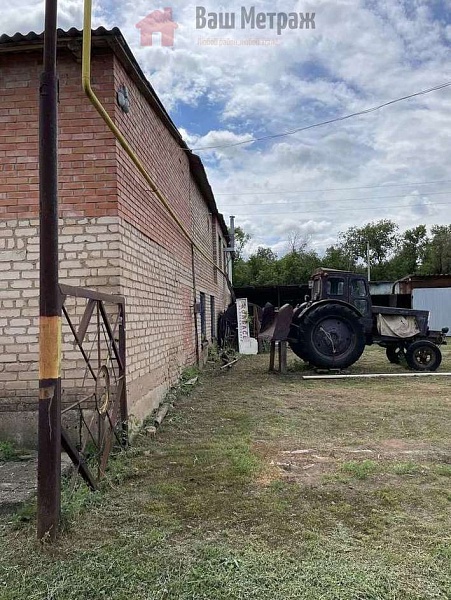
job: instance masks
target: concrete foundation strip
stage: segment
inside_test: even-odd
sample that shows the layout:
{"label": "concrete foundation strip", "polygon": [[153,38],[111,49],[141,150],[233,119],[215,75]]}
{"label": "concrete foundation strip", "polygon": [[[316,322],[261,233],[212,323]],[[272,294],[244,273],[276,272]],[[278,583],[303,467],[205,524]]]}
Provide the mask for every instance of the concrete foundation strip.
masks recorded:
{"label": "concrete foundation strip", "polygon": [[155,417],[154,421],[154,425],[157,429],[159,427],[167,414],[169,409],[169,404],[163,404],[159,409],[156,416]]}

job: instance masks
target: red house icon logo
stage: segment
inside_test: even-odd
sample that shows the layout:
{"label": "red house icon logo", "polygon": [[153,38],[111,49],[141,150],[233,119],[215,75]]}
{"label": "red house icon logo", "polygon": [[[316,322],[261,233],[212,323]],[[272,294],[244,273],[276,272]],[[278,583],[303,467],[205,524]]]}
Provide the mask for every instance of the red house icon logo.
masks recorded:
{"label": "red house icon logo", "polygon": [[139,22],[136,24],[136,28],[140,30],[141,34],[141,46],[153,46],[152,37],[155,32],[161,34],[161,45],[166,47],[173,46],[174,42],[174,30],[178,28],[178,24],[173,21],[172,14],[172,8],[164,8],[164,11],[156,10],[152,12]]}

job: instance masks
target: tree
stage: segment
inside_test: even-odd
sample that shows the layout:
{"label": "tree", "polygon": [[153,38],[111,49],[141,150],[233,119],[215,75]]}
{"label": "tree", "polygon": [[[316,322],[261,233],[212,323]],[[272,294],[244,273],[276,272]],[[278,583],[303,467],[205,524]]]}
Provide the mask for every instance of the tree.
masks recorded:
{"label": "tree", "polygon": [[233,286],[240,287],[248,285],[250,280],[249,267],[248,263],[242,259],[234,261],[233,268]]}
{"label": "tree", "polygon": [[326,250],[322,260],[324,266],[329,268],[343,270],[355,270],[355,261],[345,249],[339,246],[329,246]]}
{"label": "tree", "polygon": [[390,262],[389,273],[392,278],[397,279],[410,274],[418,273],[424,262],[429,242],[426,225],[420,225],[416,227],[405,231],[401,239],[401,246],[399,251]]}
{"label": "tree", "polygon": [[259,247],[256,252],[256,253],[250,256],[247,262],[249,271],[248,272],[249,279],[248,284],[251,285],[277,285],[279,280],[277,255],[269,248],[265,247]]}
{"label": "tree", "polygon": [[446,274],[451,272],[451,225],[436,225],[431,228],[431,238],[425,250],[425,256],[423,265],[421,270],[423,274]]}
{"label": "tree", "polygon": [[287,253],[289,254],[295,252],[303,252],[307,248],[308,242],[304,236],[296,229],[293,229],[288,232],[287,237]]}
{"label": "tree", "polygon": [[288,285],[291,284],[300,284],[307,283],[314,269],[321,265],[321,260],[317,253],[312,250],[308,251],[304,250],[294,251],[287,254],[279,260],[279,280],[280,284]]}
{"label": "tree", "polygon": [[392,221],[383,219],[377,222],[372,222],[360,228],[356,227],[351,227],[345,232],[340,234],[341,242],[341,248],[357,263],[360,259],[365,265],[367,261],[367,245],[369,242],[370,254],[370,263],[373,265],[381,265],[388,260],[396,245],[398,226]]}
{"label": "tree", "polygon": [[251,235],[247,233],[239,226],[235,228],[235,256],[233,264],[233,279],[234,285],[238,287],[248,285],[249,283],[249,266],[243,257],[244,249],[251,239]]}
{"label": "tree", "polygon": [[251,235],[247,233],[238,225],[235,229],[235,260],[239,260],[243,259],[243,251],[245,247],[251,239]]}

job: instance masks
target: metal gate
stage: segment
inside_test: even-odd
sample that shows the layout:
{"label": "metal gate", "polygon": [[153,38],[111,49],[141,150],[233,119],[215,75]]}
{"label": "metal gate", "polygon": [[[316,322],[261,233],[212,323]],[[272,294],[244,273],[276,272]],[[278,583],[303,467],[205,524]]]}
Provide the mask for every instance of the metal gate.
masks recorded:
{"label": "metal gate", "polygon": [[[125,342],[125,302],[124,297],[66,285],[60,285],[62,298],[63,328],[63,342],[67,347],[70,337],[84,368],[75,369],[79,378],[70,396],[63,387],[63,395],[61,438],[62,446],[89,486],[94,489],[104,474],[113,445],[117,444],[123,447],[127,445],[126,351]],[[65,381],[65,363],[63,359],[63,386]],[[72,353],[71,358],[74,363],[76,354]]]}

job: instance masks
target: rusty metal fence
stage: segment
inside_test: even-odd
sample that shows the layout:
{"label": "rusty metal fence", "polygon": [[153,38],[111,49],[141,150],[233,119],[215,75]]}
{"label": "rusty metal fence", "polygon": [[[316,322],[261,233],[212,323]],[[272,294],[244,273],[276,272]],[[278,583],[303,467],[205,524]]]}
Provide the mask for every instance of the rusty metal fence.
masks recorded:
{"label": "rusty metal fence", "polygon": [[61,444],[78,471],[92,489],[96,489],[99,481],[104,475],[112,448],[116,445],[123,447],[128,444],[127,427],[125,308],[125,299],[121,296],[102,293],[87,289],[65,285],[60,285],[62,299],[63,329],[62,402]]}

